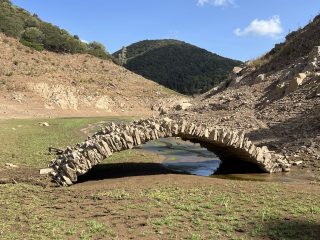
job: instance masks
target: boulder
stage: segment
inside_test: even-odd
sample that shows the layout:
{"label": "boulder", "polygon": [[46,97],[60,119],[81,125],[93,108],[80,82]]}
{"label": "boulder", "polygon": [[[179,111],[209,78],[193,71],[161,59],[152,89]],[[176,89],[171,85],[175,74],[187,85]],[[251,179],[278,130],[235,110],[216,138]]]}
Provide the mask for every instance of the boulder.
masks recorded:
{"label": "boulder", "polygon": [[188,102],[183,102],[179,103],[179,104],[175,106],[175,110],[180,111],[181,110],[185,110],[192,106],[192,104]]}
{"label": "boulder", "polygon": [[306,73],[299,73],[297,77],[296,77],[292,80],[289,82],[289,84],[286,89],[285,94],[289,94],[293,92],[297,89],[298,89],[298,87],[302,85],[304,80],[306,79],[307,75]]}
{"label": "boulder", "polygon": [[243,69],[243,68],[237,66],[233,68],[233,73],[235,74],[239,74]]}
{"label": "boulder", "polygon": [[265,80],[265,74],[259,74],[257,77],[258,81],[260,82]]}

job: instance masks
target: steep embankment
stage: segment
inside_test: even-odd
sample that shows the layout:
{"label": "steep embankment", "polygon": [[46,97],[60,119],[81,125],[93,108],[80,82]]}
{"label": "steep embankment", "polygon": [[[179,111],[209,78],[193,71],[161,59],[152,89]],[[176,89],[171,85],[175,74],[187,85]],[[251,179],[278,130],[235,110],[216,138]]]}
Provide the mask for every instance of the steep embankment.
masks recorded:
{"label": "steep embankment", "polygon": [[[301,30],[287,37],[287,41],[282,44],[279,52],[279,44],[267,54],[268,62],[265,57],[248,63],[240,67],[236,67],[227,81],[199,97],[193,102],[193,106],[186,112],[177,115],[187,115],[189,119],[201,119],[201,121],[209,121],[214,124],[235,129],[243,129],[254,142],[259,145],[266,145],[271,149],[282,154],[293,163],[301,164],[302,160],[304,166],[309,167],[320,176],[320,51],[318,34],[311,34],[317,32],[320,26],[319,15],[314,21]],[[288,58],[283,55],[288,50]]]}
{"label": "steep embankment", "polygon": [[[125,65],[126,68],[134,72],[169,88],[185,94],[194,94],[207,91],[214,86],[225,80],[229,71],[231,71],[233,67],[240,64],[241,62],[219,56],[203,49],[181,41],[173,40],[146,40],[131,45],[127,47],[127,62]],[[120,52],[120,50],[112,55],[116,58]]]}
{"label": "steep embankment", "polygon": [[261,59],[266,62],[261,70],[265,71],[273,71],[280,70],[284,68],[297,61],[297,59],[302,58],[309,54],[315,46],[320,46],[320,14],[309,24],[303,28],[299,29],[288,34],[284,43],[278,44],[268,53]]}
{"label": "steep embankment", "polygon": [[150,109],[158,110],[163,103],[172,104],[182,97],[174,92],[129,71],[107,60],[102,60],[86,54],[61,54],[45,51],[39,52],[24,46],[14,39],[1,34],[0,36],[0,118],[19,117],[75,116],[111,115],[149,115],[154,112]]}

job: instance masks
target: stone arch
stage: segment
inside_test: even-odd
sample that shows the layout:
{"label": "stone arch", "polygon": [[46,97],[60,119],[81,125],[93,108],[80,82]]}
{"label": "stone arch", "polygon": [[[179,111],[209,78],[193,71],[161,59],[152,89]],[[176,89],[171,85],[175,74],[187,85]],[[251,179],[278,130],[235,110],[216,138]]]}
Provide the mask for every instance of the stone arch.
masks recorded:
{"label": "stone arch", "polygon": [[116,152],[132,148],[139,145],[159,138],[174,137],[180,137],[184,140],[188,140],[199,143],[204,147],[217,154],[222,162],[229,162],[231,165],[235,160],[239,163],[247,163],[254,165],[262,171],[270,173],[288,170],[288,165],[281,155],[276,154],[264,146],[259,148],[249,140],[245,135],[243,131],[231,130],[207,124],[198,124],[181,120],[175,120],[168,118],[162,118],[158,119],[150,119],[135,121],[129,124],[119,123],[112,123],[105,127],[83,142],[78,144],[72,148],[69,147],[57,156],[51,163],[51,175],[54,181],[65,186],[71,185],[77,181],[77,177],[86,173],[93,167]]}

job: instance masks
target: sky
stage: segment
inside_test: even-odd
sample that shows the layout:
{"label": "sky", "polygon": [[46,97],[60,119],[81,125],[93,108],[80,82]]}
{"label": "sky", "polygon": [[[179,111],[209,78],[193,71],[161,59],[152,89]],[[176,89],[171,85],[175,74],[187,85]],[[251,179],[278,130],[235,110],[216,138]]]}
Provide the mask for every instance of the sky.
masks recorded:
{"label": "sky", "polygon": [[90,42],[95,40],[104,44],[110,53],[117,51],[123,46],[127,46],[135,42],[147,39],[179,39],[223,56],[244,61],[256,58],[271,50],[275,44],[284,41],[284,37],[290,32],[309,23],[320,11],[320,0],[314,0],[182,0],[47,0],[43,1],[35,0],[11,0],[14,4],[36,14],[43,20],[54,24],[68,31],[72,34],[77,34],[82,40]]}

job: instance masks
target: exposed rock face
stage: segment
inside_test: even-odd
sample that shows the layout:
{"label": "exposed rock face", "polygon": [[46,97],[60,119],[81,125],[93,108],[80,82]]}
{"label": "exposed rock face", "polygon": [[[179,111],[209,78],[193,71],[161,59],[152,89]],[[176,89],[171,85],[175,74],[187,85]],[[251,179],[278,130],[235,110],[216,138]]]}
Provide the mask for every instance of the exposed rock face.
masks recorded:
{"label": "exposed rock face", "polygon": [[315,46],[311,52],[310,53],[308,59],[308,64],[306,68],[306,71],[319,71],[320,65],[320,46]]}
{"label": "exposed rock face", "polygon": [[244,132],[234,131],[207,124],[197,124],[183,120],[173,120],[169,118],[164,118],[160,119],[152,119],[136,121],[130,124],[111,124],[87,139],[86,141],[78,144],[72,148],[69,147],[52,162],[51,166],[52,170],[51,174],[54,180],[61,185],[69,186],[77,181],[77,177],[86,173],[95,165],[99,164],[102,160],[109,157],[115,152],[133,148],[135,146],[160,138],[169,137],[173,136],[199,143],[203,146],[216,153],[222,161],[238,161],[249,162],[255,165],[264,172],[274,172],[287,171],[290,169],[290,165],[282,156],[269,151],[267,147],[257,147],[245,136]]}

